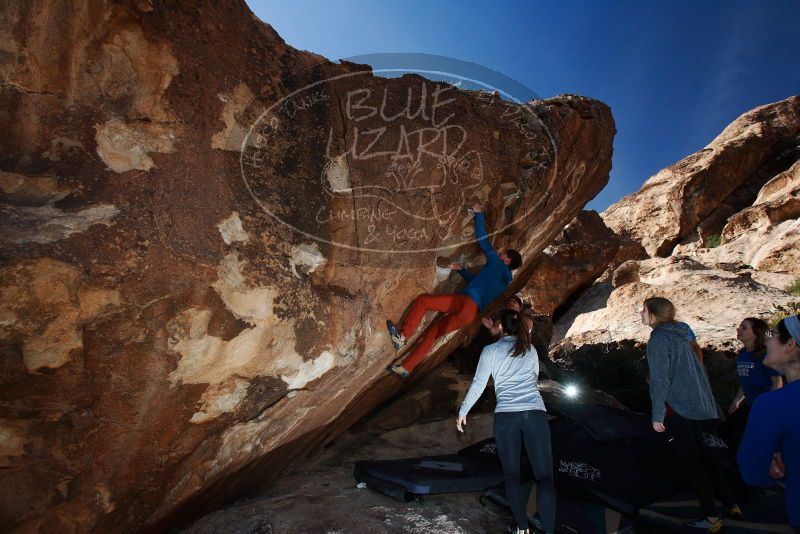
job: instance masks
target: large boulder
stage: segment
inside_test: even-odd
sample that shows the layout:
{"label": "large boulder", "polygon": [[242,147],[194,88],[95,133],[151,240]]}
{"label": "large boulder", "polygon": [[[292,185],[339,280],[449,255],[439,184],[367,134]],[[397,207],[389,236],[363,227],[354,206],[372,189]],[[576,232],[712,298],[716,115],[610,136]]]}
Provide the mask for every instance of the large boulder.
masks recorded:
{"label": "large boulder", "polygon": [[553,243],[548,246],[534,261],[531,274],[522,293],[525,298],[531,302],[537,312],[551,315],[556,320],[559,310],[565,308],[606,270],[619,251],[621,238],[607,227],[596,211],[583,211],[567,225]]}
{"label": "large boulder", "polygon": [[730,216],[753,204],[761,188],[772,178],[791,167],[800,155],[797,144],[800,139],[800,96],[794,96],[785,100],[753,109],[735,120],[705,148],[662,170],[646,181],[639,191],[627,196],[604,211],[602,216],[606,224],[617,233],[638,240],[651,256],[668,256],[681,241],[687,238],[693,238],[703,243],[710,237],[719,235]]}
{"label": "large boulder", "polygon": [[[682,319],[690,323],[698,335],[700,344],[709,351],[728,351],[738,348],[734,328],[747,316],[768,317],[797,298],[784,290],[798,280],[800,239],[800,99],[796,96],[749,111],[734,121],[709,146],[654,175],[637,193],[627,196],[600,214],[606,224],[631,246],[622,244],[610,266],[554,325],[553,341],[561,347],[646,340],[650,330],[639,323],[638,311],[646,297],[657,295],[668,297],[678,306]],[[654,258],[642,258],[637,242]]]}
{"label": "large boulder", "polygon": [[[519,104],[412,75],[391,79],[373,76],[368,66],[340,63],[291,48],[240,1],[204,1],[173,5],[142,0],[110,3],[83,1],[64,3],[7,2],[0,5],[0,225],[0,344],[3,386],[0,395],[0,523],[16,532],[111,532],[160,531],[271,478],[288,464],[331,440],[405,385],[383,369],[395,356],[383,327],[386,317],[398,318],[416,293],[458,290],[460,281],[441,267],[459,258],[475,269],[481,262],[465,207],[482,200],[495,247],[516,246],[528,260],[536,256],[607,182],[615,127],[609,108],[598,101],[571,95]],[[420,377],[441,362],[468,334],[463,332],[444,339],[419,371]],[[519,290],[532,270],[530,261],[517,273],[511,291]]]}
{"label": "large boulder", "polygon": [[553,343],[568,342],[573,345],[613,343],[629,340],[647,342],[651,329],[640,321],[639,312],[645,299],[652,296],[661,296],[670,299],[678,310],[678,319],[688,323],[695,331],[700,345],[709,350],[722,351],[738,349],[735,327],[747,316],[766,317],[775,312],[775,306],[788,305],[793,299],[792,295],[778,289],[756,282],[748,272],[728,271],[708,267],[688,257],[671,257],[627,262],[620,266],[613,276],[617,283],[609,282],[598,283],[578,300],[573,309],[555,324]]}
{"label": "large boulder", "polygon": [[708,248],[695,241],[676,247],[676,254],[690,254],[706,264],[738,264],[747,265],[758,271],[794,276],[772,277],[783,282],[783,288],[790,279],[800,276],[800,149],[798,159],[789,169],[776,175],[763,186],[753,204],[730,217],[721,232],[719,246]]}

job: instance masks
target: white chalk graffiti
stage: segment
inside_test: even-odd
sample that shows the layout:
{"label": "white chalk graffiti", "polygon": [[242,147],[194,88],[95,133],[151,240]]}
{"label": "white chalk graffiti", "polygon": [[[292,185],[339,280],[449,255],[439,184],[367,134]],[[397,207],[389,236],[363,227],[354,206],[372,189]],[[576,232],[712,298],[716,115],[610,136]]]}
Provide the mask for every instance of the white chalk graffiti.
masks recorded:
{"label": "white chalk graffiti", "polygon": [[[379,252],[421,252],[456,246],[473,240],[472,216],[464,210],[474,201],[488,202],[496,177],[490,183],[485,177],[486,156],[479,147],[488,147],[487,139],[469,140],[469,130],[458,121],[466,102],[457,85],[422,80],[408,85],[399,97],[385,85],[373,83],[370,71],[347,73],[314,82],[287,95],[261,113],[253,123],[241,145],[240,169],[247,189],[259,206],[271,217],[308,238],[346,248]],[[500,212],[503,229],[514,222],[504,214],[516,214],[525,199],[525,192],[536,192],[534,209],[543,201],[542,173],[555,172],[556,148],[552,136],[530,106],[486,99],[482,92],[469,106],[496,105],[492,121],[506,123],[521,134],[523,145],[529,141],[535,162],[523,170],[522,179],[531,182],[522,186],[511,179],[503,183],[501,197],[491,198]],[[535,142],[543,130],[551,142],[550,150]],[[309,160],[319,174],[314,178],[305,175]],[[354,87],[354,76],[366,76],[363,85]]]}

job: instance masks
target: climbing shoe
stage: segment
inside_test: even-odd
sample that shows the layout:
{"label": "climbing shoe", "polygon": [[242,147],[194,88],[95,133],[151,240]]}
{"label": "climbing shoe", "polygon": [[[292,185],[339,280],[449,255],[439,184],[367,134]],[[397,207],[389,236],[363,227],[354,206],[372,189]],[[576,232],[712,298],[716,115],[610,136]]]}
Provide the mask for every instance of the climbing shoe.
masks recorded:
{"label": "climbing shoe", "polygon": [[398,375],[403,378],[408,378],[410,374],[408,370],[403,366],[398,364],[387,366],[387,370]]}
{"label": "climbing shoe", "polygon": [[398,350],[405,346],[406,342],[405,338],[396,326],[390,319],[386,321],[387,326],[394,348]]}
{"label": "climbing shoe", "polygon": [[723,514],[725,517],[736,520],[742,520],[744,516],[742,510],[738,505],[735,504],[731,506],[726,508]]}
{"label": "climbing shoe", "polygon": [[710,533],[717,533],[721,531],[722,527],[722,521],[718,519],[717,521],[713,522],[710,521],[706,518],[701,518],[685,522],[684,521],[684,526],[690,528],[699,530],[703,530]]}

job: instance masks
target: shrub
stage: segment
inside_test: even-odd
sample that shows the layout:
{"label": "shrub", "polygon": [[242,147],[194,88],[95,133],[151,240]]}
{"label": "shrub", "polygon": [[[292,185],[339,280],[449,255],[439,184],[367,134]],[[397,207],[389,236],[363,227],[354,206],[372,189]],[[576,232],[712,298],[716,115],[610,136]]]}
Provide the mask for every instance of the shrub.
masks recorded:
{"label": "shrub", "polygon": [[785,291],[795,296],[800,296],[800,278],[798,278],[792,283],[791,283],[784,288]]}
{"label": "shrub", "polygon": [[800,314],[800,302],[793,301],[788,303],[787,305],[772,305],[775,311],[767,320],[769,328],[773,330],[782,319],[791,315],[795,315]]}
{"label": "shrub", "polygon": [[714,248],[718,247],[721,243],[721,235],[717,234],[708,236],[705,240],[705,247],[711,249],[709,248]]}

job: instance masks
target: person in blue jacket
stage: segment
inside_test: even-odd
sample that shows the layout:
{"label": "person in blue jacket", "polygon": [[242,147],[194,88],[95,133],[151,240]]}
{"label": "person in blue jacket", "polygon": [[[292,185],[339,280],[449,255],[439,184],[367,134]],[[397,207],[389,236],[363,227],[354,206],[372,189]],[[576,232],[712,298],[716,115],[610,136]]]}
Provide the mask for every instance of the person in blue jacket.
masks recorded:
{"label": "person in blue jacket", "polygon": [[752,486],[767,486],[782,478],[785,482],[786,492],[786,505],[790,523],[796,532],[800,532],[800,409],[800,319],[800,315],[791,315],[781,320],[771,332],[766,344],[767,350],[764,365],[776,370],[786,377],[788,384],[783,388],[761,394],[753,404],[737,457],[741,473],[745,482]]}
{"label": "person in blue jacket", "polygon": [[424,294],[417,297],[411,305],[404,321],[400,326],[396,326],[391,320],[387,320],[387,325],[394,347],[399,350],[413,334],[428,311],[443,312],[444,316],[437,319],[424,335],[415,345],[402,364],[389,366],[389,370],[405,378],[425,358],[437,339],[451,332],[470,324],[478,318],[481,312],[506,290],[512,279],[512,271],[522,265],[522,258],[517,250],[508,249],[498,254],[492,247],[486,233],[484,218],[480,204],[475,204],[473,207],[476,241],[486,257],[486,263],[476,275],[471,274],[458,263],[451,264],[449,269],[458,271],[469,283],[461,292],[454,294]]}
{"label": "person in blue jacket", "polygon": [[737,329],[737,339],[745,346],[739,353],[736,364],[738,378],[740,386],[728,409],[728,418],[725,424],[725,430],[729,443],[734,449],[738,448],[752,406],[757,397],[766,392],[782,387],[782,380],[779,372],[763,364],[766,353],[765,343],[769,328],[766,322],[759,318],[748,317],[741,321]]}

